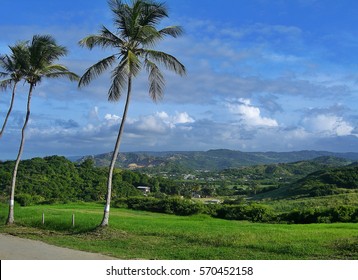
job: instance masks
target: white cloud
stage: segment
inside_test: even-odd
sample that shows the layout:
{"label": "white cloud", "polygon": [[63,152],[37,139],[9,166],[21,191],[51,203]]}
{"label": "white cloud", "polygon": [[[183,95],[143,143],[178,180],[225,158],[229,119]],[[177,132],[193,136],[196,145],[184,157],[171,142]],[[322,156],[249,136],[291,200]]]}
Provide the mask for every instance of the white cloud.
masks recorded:
{"label": "white cloud", "polygon": [[261,112],[259,108],[252,105],[250,100],[248,99],[241,98],[236,101],[237,102],[227,103],[227,105],[226,105],[230,112],[234,114],[239,116],[241,121],[246,125],[249,126],[260,126],[273,127],[277,127],[278,125],[277,121],[273,119],[261,116]]}
{"label": "white cloud", "polygon": [[100,116],[99,115],[99,108],[98,106],[94,106],[91,110],[90,108],[88,115],[86,117],[90,120],[95,121],[99,121]]}
{"label": "white cloud", "polygon": [[114,114],[106,114],[104,118],[107,121],[108,125],[112,125],[118,123],[119,123],[119,122],[121,119],[121,117]]}
{"label": "white cloud", "polygon": [[134,128],[138,130],[138,134],[141,131],[150,131],[159,133],[163,133],[170,129],[174,129],[179,125],[183,125],[193,123],[194,119],[186,112],[177,112],[173,115],[169,115],[166,111],[156,112],[156,113],[152,115],[141,116],[136,119],[129,119],[129,123],[132,129]]}
{"label": "white cloud", "polygon": [[351,135],[355,127],[352,126],[341,117],[334,115],[330,115],[320,114],[315,116],[310,116],[303,119],[302,124],[306,130],[312,133],[317,133],[325,135],[331,135],[344,136]]}

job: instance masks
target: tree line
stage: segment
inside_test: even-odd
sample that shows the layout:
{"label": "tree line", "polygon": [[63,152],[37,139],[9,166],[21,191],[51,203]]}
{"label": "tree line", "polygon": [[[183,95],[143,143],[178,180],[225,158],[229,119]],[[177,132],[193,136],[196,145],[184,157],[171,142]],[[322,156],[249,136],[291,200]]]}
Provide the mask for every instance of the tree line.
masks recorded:
{"label": "tree line", "polygon": [[[61,203],[74,201],[95,202],[99,202],[104,200],[107,191],[106,184],[106,180],[108,169],[104,167],[95,167],[93,160],[89,158],[79,164],[74,163],[61,156],[52,156],[43,158],[36,158],[22,161],[19,167],[18,173],[17,194],[14,199],[21,205],[25,206],[44,203]],[[144,195],[136,188],[139,186],[149,186],[152,194],[167,192],[168,195],[177,194],[179,185],[168,179],[146,175],[128,170],[115,169],[113,177],[113,190],[112,197],[115,199]],[[0,197],[4,200],[8,193],[11,186],[12,171],[15,161],[7,161],[0,164]]]}

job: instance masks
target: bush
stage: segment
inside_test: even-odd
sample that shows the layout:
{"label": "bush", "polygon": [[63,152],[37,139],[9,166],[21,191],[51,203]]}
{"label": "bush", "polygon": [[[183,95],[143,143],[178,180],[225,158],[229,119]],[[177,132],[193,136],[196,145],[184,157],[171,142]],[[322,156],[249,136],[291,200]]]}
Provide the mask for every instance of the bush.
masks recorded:
{"label": "bush", "polygon": [[138,210],[148,211],[186,216],[201,213],[204,211],[203,205],[199,203],[196,203],[190,200],[177,197],[171,197],[160,199],[153,197],[129,197],[131,198],[120,199],[115,201],[114,207],[128,207],[129,209]]}
{"label": "bush", "polygon": [[334,222],[353,222],[357,218],[356,214],[358,210],[358,208],[357,207],[349,206],[339,206],[332,209],[332,217]]}
{"label": "bush", "polygon": [[127,199],[125,198],[119,198],[112,202],[112,207],[119,208],[128,208]]}
{"label": "bush", "polygon": [[248,220],[254,222],[267,222],[273,220],[274,216],[270,207],[264,205],[254,204],[249,205],[223,205],[218,209],[214,215],[215,217],[232,220]]}
{"label": "bush", "polygon": [[38,204],[44,201],[44,199],[43,197],[38,195],[22,194],[19,194],[15,196],[15,201],[19,203],[22,206],[28,206]]}
{"label": "bush", "polygon": [[331,208],[309,208],[304,210],[298,211],[300,210],[294,210],[290,212],[279,215],[279,220],[284,221],[291,223],[301,224],[316,223],[344,222],[356,222],[358,219],[358,207],[350,206],[339,206]]}

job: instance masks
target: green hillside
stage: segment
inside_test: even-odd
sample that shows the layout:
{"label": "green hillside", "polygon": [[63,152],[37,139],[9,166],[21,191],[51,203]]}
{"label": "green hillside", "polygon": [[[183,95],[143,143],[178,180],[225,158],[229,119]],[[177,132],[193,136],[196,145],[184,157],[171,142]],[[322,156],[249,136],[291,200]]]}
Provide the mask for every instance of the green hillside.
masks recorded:
{"label": "green hillside", "polygon": [[340,194],[349,193],[358,193],[358,166],[356,162],[347,166],[337,168],[329,167],[310,173],[302,178],[288,184],[283,184],[280,188],[264,194],[257,195],[254,199],[265,199],[269,198],[278,199],[290,198],[311,197],[316,197]]}

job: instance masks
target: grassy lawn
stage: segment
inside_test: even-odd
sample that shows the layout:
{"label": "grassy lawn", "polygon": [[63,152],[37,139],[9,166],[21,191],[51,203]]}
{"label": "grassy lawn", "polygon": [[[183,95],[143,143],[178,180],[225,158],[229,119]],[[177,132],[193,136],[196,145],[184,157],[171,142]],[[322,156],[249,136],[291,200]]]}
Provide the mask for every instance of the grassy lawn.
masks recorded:
{"label": "grassy lawn", "polygon": [[[268,259],[358,259],[358,224],[318,224],[302,225],[268,224],[221,220],[202,215],[187,217],[111,208],[110,228],[99,230],[95,227],[101,221],[103,206],[96,204],[72,204],[19,207],[15,209],[16,226],[1,226],[5,223],[7,212],[7,205],[0,204],[0,231],[28,238],[38,239],[51,244],[93,252],[98,252],[123,259],[257,259],[261,260]],[[45,225],[41,225],[41,214],[45,212]],[[75,227],[72,229],[72,213],[75,213]]]}

